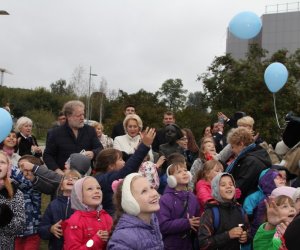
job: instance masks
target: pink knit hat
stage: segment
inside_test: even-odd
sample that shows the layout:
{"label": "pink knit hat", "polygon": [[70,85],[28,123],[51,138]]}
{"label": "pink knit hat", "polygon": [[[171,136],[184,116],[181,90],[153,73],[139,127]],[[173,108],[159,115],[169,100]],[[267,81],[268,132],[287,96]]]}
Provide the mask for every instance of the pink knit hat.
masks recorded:
{"label": "pink knit hat", "polygon": [[271,194],[271,197],[277,197],[281,195],[284,195],[290,197],[292,200],[293,198],[293,196],[296,190],[297,189],[292,187],[286,186],[280,186],[282,187],[278,187],[273,190]]}

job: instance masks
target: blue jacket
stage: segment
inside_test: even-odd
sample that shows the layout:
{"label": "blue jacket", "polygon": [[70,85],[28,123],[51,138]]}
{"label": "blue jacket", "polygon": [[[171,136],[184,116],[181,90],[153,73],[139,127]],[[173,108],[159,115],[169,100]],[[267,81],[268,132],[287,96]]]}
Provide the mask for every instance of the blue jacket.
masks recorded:
{"label": "blue jacket", "polygon": [[[160,199],[160,209],[157,213],[158,218],[161,232],[163,236],[165,249],[183,249],[187,250],[192,249],[193,245],[191,234],[191,227],[189,222],[188,217],[200,217],[200,206],[198,201],[196,197],[192,192],[188,191],[177,191],[173,188],[167,186],[163,194]],[[188,204],[185,211],[186,202]]]}
{"label": "blue jacket", "polygon": [[11,178],[14,179],[18,187],[18,189],[22,191],[24,198],[26,225],[24,229],[18,236],[22,237],[23,236],[27,236],[32,235],[37,233],[39,224],[41,219],[41,193],[33,188],[31,181],[27,180],[23,175],[23,174],[19,168],[13,165],[12,169]]}
{"label": "blue jacket", "polygon": [[57,168],[64,169],[65,163],[69,157],[73,153],[78,153],[83,149],[87,151],[93,151],[95,158],[99,151],[103,148],[97,136],[94,128],[88,125],[86,125],[78,130],[78,134],[77,139],[72,130],[67,123],[54,129],[49,132],[43,157],[45,163],[48,168],[52,170],[56,170]]}
{"label": "blue jacket", "polygon": [[137,217],[132,215],[123,214],[120,219],[109,241],[107,246],[107,250],[160,250],[164,249],[163,245],[162,238],[159,228],[158,221],[155,215],[152,216],[150,224],[145,223],[144,221]]}
{"label": "blue jacket", "polygon": [[50,231],[51,226],[56,223],[60,220],[64,220],[68,219],[73,213],[74,211],[75,210],[71,209],[70,198],[66,196],[59,196],[51,202],[48,206],[43,216],[38,229],[38,232],[41,238],[45,240],[49,240],[48,247],[49,250],[58,250],[63,249],[63,238],[57,239]]}
{"label": "blue jacket", "polygon": [[102,174],[97,174],[95,177],[99,183],[101,187],[103,194],[103,199],[102,201],[103,209],[112,216],[113,216],[115,209],[112,201],[113,191],[111,186],[113,181],[116,180],[125,178],[128,174],[135,172],[137,172],[146,155],[147,155],[150,148],[145,145],[141,143],[133,155],[128,159],[123,168],[117,171],[113,171]]}

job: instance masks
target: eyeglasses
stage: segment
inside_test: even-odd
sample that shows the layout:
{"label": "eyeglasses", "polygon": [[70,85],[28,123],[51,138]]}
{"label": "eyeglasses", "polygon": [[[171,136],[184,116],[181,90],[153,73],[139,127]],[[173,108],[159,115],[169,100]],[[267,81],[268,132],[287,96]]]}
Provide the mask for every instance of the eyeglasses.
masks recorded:
{"label": "eyeglasses", "polygon": [[64,176],[63,178],[64,180],[77,181],[79,178],[80,177],[70,176]]}

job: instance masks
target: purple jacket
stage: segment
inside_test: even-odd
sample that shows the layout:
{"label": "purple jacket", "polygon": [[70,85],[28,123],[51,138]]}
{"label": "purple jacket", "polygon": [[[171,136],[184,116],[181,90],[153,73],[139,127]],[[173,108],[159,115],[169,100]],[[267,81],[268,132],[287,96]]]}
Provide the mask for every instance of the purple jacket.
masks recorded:
{"label": "purple jacket", "polygon": [[[190,224],[188,218],[193,216],[198,217],[200,216],[200,206],[198,201],[196,197],[192,192],[188,191],[177,191],[174,189],[167,186],[164,193],[160,199],[160,209],[157,213],[161,231],[163,238],[165,249],[183,249],[187,250],[192,249],[191,230]],[[187,202],[186,212],[184,211],[186,202]]]}
{"label": "purple jacket", "polygon": [[107,250],[164,250],[163,246],[162,237],[160,232],[157,218],[155,214],[152,217],[150,224],[145,223],[144,221],[135,216],[124,213],[121,217],[109,241],[107,246]]}

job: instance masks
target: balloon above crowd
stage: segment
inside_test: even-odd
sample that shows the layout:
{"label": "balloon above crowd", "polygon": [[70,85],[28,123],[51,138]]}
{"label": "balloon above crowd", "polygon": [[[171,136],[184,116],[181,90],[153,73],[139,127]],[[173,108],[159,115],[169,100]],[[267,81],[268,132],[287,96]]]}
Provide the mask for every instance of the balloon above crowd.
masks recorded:
{"label": "balloon above crowd", "polygon": [[288,76],[288,71],[286,67],[282,63],[277,62],[270,64],[266,69],[264,75],[264,79],[267,86],[270,92],[275,93],[279,91],[285,84],[287,82]]}
{"label": "balloon above crowd", "polygon": [[0,108],[0,143],[5,139],[12,129],[13,122],[10,113],[8,111],[2,108]]}
{"label": "balloon above crowd", "polygon": [[243,39],[250,39],[256,37],[259,33],[262,27],[262,22],[260,18],[254,13],[253,12],[245,11],[246,12],[241,12],[234,16],[231,20],[229,24],[229,30],[232,34],[238,38]]}

